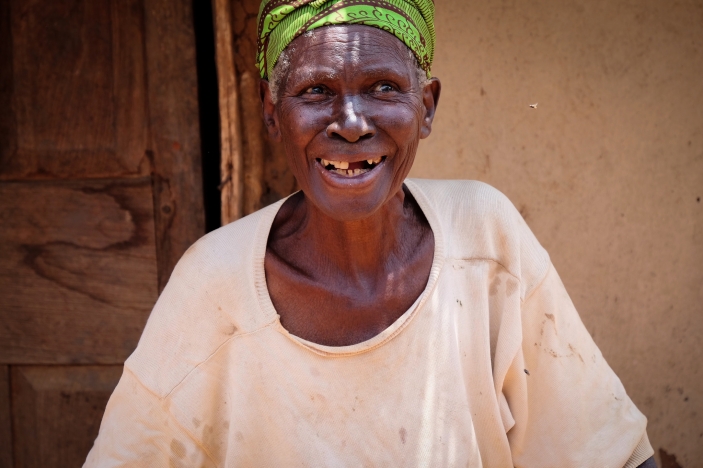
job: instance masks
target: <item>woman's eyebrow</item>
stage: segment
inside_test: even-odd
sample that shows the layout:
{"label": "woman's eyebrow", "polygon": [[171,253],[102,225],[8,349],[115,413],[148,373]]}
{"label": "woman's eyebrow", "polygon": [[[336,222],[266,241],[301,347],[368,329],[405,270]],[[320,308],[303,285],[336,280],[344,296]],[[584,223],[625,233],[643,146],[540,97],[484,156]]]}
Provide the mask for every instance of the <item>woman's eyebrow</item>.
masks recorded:
{"label": "woman's eyebrow", "polygon": [[404,69],[399,71],[398,68],[390,66],[387,64],[380,64],[377,66],[371,66],[365,67],[363,71],[365,75],[370,76],[378,77],[387,76],[395,78],[402,78],[408,76],[408,70]]}
{"label": "woman's eyebrow", "polygon": [[310,64],[308,65],[304,65],[296,68],[291,71],[290,82],[306,82],[324,80],[331,80],[339,78],[340,74],[339,70],[331,67]]}

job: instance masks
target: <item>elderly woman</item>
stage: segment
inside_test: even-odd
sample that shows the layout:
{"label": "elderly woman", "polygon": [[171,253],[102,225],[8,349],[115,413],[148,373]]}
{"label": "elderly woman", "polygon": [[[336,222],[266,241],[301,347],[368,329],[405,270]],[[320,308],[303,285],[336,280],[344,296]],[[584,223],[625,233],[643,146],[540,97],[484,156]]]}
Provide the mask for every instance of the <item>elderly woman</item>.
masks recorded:
{"label": "elderly woman", "polygon": [[420,140],[429,136],[440,93],[440,81],[429,74],[434,49],[433,3],[429,0],[264,0],[259,15],[259,62],[265,123],[272,138],[282,142],[302,191],[204,237],[184,255],[153,311],[138,347],[125,364],[124,374],[107,407],[101,430],[85,466],[201,467],[288,466],[634,467],[652,462],[645,417],[638,411],[585,329],[547,255],[509,201],[496,190],[480,182],[407,180]]}

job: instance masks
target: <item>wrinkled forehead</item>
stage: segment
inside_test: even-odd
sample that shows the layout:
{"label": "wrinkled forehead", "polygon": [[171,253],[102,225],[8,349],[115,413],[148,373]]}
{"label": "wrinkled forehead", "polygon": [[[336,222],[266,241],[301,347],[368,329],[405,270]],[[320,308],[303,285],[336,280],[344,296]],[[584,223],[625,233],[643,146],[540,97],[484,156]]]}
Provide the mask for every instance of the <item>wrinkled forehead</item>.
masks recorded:
{"label": "wrinkled forehead", "polygon": [[288,60],[287,67],[290,75],[304,75],[314,72],[325,72],[331,76],[343,73],[359,73],[372,74],[390,69],[403,73],[410,73],[418,65],[411,50],[400,40],[392,34],[374,27],[359,25],[332,25],[310,31],[300,36],[291,42],[282,55],[281,60]]}

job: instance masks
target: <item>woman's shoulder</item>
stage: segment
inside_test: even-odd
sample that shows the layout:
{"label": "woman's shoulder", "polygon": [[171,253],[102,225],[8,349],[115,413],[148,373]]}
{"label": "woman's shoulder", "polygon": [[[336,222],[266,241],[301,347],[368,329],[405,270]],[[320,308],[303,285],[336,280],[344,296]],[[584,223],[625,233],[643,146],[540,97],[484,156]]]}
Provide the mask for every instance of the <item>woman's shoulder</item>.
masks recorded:
{"label": "woman's shoulder", "polygon": [[488,184],[477,180],[441,179],[410,179],[406,181],[418,188],[427,199],[432,202],[435,208],[444,214],[473,214],[477,216],[488,216],[492,217],[501,216],[511,218],[514,214],[514,206],[502,192]]}
{"label": "woman's shoulder", "polygon": [[432,225],[432,216],[440,228],[446,257],[465,260],[479,259],[497,262],[522,282],[523,292],[527,292],[544,277],[550,264],[549,256],[512,202],[499,190],[483,182],[472,180],[442,180],[408,179],[408,185]]}
{"label": "woman's shoulder", "polygon": [[267,326],[275,318],[265,314],[259,304],[257,288],[263,277],[263,255],[266,243],[267,223],[272,217],[273,205],[207,234],[187,250],[179,261],[151,313],[137,348],[125,364],[146,387],[159,396],[167,395],[188,373],[214,353],[223,343]]}

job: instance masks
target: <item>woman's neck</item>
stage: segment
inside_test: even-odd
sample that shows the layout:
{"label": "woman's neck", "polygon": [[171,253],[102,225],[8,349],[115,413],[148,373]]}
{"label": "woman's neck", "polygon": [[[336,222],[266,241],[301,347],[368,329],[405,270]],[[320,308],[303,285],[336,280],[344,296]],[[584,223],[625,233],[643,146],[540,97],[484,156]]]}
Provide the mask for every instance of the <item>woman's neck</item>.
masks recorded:
{"label": "woman's neck", "polygon": [[[347,281],[365,283],[384,277],[387,271],[397,271],[398,266],[405,264],[426,231],[426,221],[419,219],[415,203],[409,201],[405,190],[401,189],[372,215],[364,219],[348,221],[334,220],[303,197],[295,200],[291,210],[280,216],[282,223],[272,229],[273,242],[284,248],[283,256],[312,278],[318,278],[327,275],[347,277]],[[292,247],[298,252],[291,252]]]}
{"label": "woman's neck", "polygon": [[402,189],[374,213],[363,220],[344,222],[331,218],[309,203],[301,193],[289,198],[278,212],[271,229],[265,259],[266,282],[272,302],[280,317],[281,324],[292,334],[313,342],[333,346],[342,346],[362,342],[382,332],[409,308],[426,287],[433,259],[434,241],[432,230],[412,195]]}

